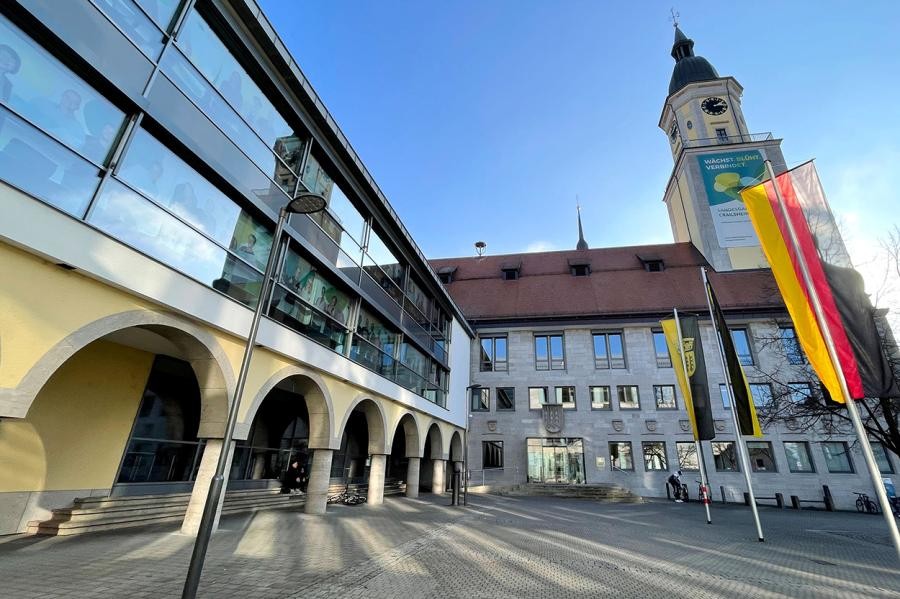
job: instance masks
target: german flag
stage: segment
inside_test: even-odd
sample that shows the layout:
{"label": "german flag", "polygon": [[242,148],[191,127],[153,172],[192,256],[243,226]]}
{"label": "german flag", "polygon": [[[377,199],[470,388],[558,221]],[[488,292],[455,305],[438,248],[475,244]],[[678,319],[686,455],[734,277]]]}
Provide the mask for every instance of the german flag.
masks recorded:
{"label": "german flag", "polygon": [[[696,316],[678,316],[664,319],[660,321],[664,332],[670,356],[679,386],[685,399],[685,405],[692,427],[695,440],[711,440],[716,436],[710,401],[706,368],[700,335],[698,320]],[[678,326],[680,322],[682,337],[682,349],[679,348]],[[682,360],[682,350],[684,355]]]}
{"label": "german flag", "polygon": [[[798,339],[816,373],[833,400],[844,402],[836,368],[840,368],[845,378],[851,398],[900,396],[889,365],[884,354],[874,320],[874,310],[864,290],[861,276],[853,269],[829,208],[813,163],[808,162],[775,178],[742,191],[741,196],[794,324]],[[838,365],[832,363],[803,278],[801,263],[805,263],[822,306],[826,326],[834,342],[838,360]],[[775,193],[775,184],[781,193],[785,210],[796,234],[797,248],[792,243],[786,220]]]}
{"label": "german flag", "polygon": [[736,411],[742,435],[763,436],[758,419],[748,381],[738,356],[722,310],[710,282],[706,281],[706,291],[709,297],[716,329],[721,341],[725,356],[725,362],[728,372],[728,377],[731,383],[734,400],[733,407]]}

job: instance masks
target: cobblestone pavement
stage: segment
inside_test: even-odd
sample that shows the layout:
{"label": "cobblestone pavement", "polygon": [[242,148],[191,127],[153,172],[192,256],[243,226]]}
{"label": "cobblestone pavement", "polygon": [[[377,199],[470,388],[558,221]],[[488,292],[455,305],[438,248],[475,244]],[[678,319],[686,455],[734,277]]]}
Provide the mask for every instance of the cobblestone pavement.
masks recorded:
{"label": "cobblestone pavement", "polygon": [[[706,525],[700,505],[659,502],[639,505],[606,505],[584,500],[519,497],[470,496],[469,508],[448,508],[446,498],[388,499],[383,506],[330,507],[326,517],[309,516],[295,511],[274,511],[222,518],[222,530],[213,537],[201,585],[202,598],[412,598],[727,597],[894,597],[900,599],[900,567],[879,517],[858,514],[761,510],[766,542],[757,542],[750,512],[746,508],[713,506],[713,525]],[[179,597],[193,541],[168,528],[58,538],[0,537],[0,598],[107,598]]]}

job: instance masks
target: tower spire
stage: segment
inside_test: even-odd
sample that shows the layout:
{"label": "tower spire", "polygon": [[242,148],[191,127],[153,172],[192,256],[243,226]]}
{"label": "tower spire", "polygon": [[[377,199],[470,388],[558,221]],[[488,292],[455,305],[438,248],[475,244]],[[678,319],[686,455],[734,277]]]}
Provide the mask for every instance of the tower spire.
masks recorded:
{"label": "tower spire", "polygon": [[579,238],[576,247],[577,250],[586,250],[590,248],[584,238],[582,225],[581,218],[581,214],[580,205],[576,194],[576,203],[577,215]]}

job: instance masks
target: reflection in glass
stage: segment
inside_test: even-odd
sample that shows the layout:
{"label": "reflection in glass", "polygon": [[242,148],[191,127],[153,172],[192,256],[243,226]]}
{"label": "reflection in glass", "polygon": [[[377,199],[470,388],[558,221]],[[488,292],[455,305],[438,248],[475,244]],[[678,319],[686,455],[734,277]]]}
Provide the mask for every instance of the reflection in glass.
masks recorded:
{"label": "reflection in glass", "polygon": [[60,141],[98,163],[104,163],[124,123],[124,113],[82,81],[6,20],[0,16],[0,101]]}
{"label": "reflection in glass", "polygon": [[91,223],[118,239],[197,280],[213,287],[250,306],[254,306],[261,286],[261,275],[228,255],[226,251],[213,243],[172,216],[116,181],[110,180],[99,197],[88,219]]}
{"label": "reflection in glass", "polygon": [[350,309],[350,298],[342,291],[329,282],[313,265],[290,249],[286,256],[281,278],[285,286],[291,291],[295,293],[308,304],[314,307],[326,315],[342,323],[346,323]]}
{"label": "reflection in glass", "polygon": [[0,107],[0,178],[17,187],[81,219],[99,182],[99,173],[96,167],[4,109]]}
{"label": "reflection in glass", "polygon": [[163,29],[167,31],[175,12],[183,0],[137,0],[137,2],[152,19]]}
{"label": "reflection in glass", "polygon": [[381,349],[389,354],[393,354],[394,348],[398,338],[398,333],[391,330],[379,319],[374,316],[366,309],[362,307],[358,320],[356,335],[362,337],[377,348]]}
{"label": "reflection in glass", "polygon": [[346,332],[344,326],[307,304],[295,295],[289,292],[279,285],[275,290],[269,316],[275,320],[313,340],[318,342],[340,353],[343,351]]}
{"label": "reflection in glass", "polygon": [[644,467],[645,471],[664,471],[668,470],[668,464],[667,460],[665,442],[642,442],[642,446],[644,462]]}
{"label": "reflection in glass", "polygon": [[591,404],[591,409],[606,410],[611,409],[611,392],[609,386],[590,386]]}
{"label": "reflection in glass", "polygon": [[[158,58],[163,46],[163,35],[159,29],[138,7],[133,0],[93,0],[97,5],[131,40],[145,54],[154,61]],[[145,4],[151,4],[150,0],[145,0]]]}
{"label": "reflection in glass", "polygon": [[737,472],[738,468],[735,450],[735,446],[733,442],[711,442],[716,471]]}
{"label": "reflection in glass", "polygon": [[822,442],[822,448],[828,470],[831,473],[852,473],[853,469],[848,450],[847,444],[843,442]]}
{"label": "reflection in glass", "polygon": [[583,447],[583,441],[579,438],[527,438],[528,482],[560,483],[569,484],[581,484],[585,482]]}
{"label": "reflection in glass", "polygon": [[128,151],[123,158],[118,176],[209,236],[220,244],[228,247],[239,256],[261,271],[265,269],[272,243],[271,234],[267,228],[252,217],[143,129],[139,129],[135,134]]}
{"label": "reflection in glass", "polygon": [[808,443],[804,442],[799,442],[785,441],[783,444],[790,472],[797,473],[814,472],[814,469],[809,449]]}
{"label": "reflection in glass", "polygon": [[679,469],[687,471],[699,471],[699,462],[696,449],[696,444],[693,442],[676,442],[676,451],[678,458]]}
{"label": "reflection in glass", "polygon": [[424,377],[427,372],[427,362],[424,354],[414,347],[407,343],[402,343],[400,347],[400,358],[401,362],[410,368],[414,372],[420,376]]}
{"label": "reflection in glass", "polygon": [[609,442],[610,462],[612,469],[627,470],[634,470],[634,465],[632,451],[632,447],[630,442]]}

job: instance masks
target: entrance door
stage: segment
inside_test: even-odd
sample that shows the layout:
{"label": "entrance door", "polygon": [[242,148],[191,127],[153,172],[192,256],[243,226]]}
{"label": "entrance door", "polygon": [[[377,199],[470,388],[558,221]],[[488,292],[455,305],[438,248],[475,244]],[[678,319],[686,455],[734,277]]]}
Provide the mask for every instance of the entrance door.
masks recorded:
{"label": "entrance door", "polygon": [[527,440],[529,471],[528,478],[530,482],[537,482],[563,484],[581,484],[585,482],[583,457],[583,444],[581,439],[544,438],[540,439],[531,438]]}

